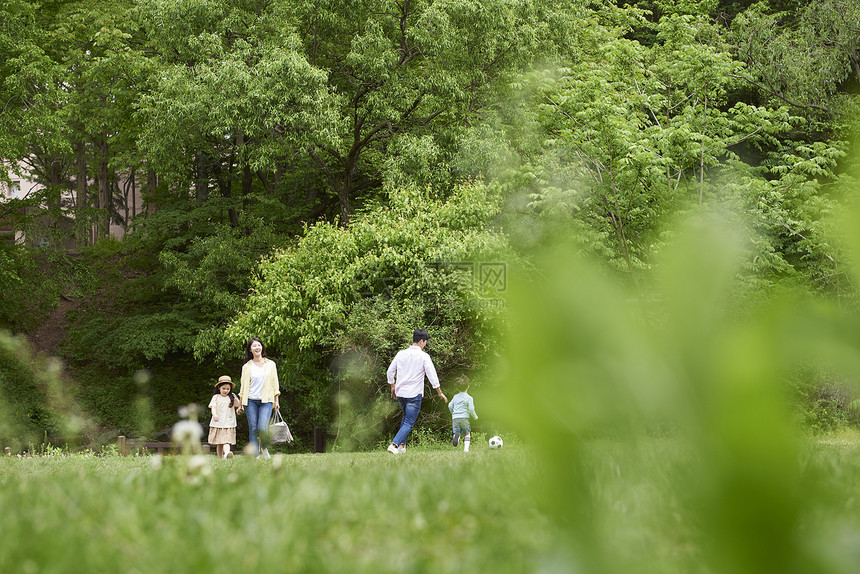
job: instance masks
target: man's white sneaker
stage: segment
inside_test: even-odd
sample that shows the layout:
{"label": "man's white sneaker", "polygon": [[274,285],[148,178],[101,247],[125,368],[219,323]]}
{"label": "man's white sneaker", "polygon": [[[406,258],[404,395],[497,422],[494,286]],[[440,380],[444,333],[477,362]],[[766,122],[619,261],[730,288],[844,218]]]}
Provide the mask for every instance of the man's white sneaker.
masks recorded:
{"label": "man's white sneaker", "polygon": [[394,454],[399,454],[399,449],[394,444],[390,444],[388,448],[387,449],[388,452]]}
{"label": "man's white sneaker", "polygon": [[271,457],[270,452],[269,454],[268,449],[262,449],[261,453],[261,457],[265,459],[270,459]]}
{"label": "man's white sneaker", "polygon": [[405,445],[402,445],[397,447],[398,454],[402,454],[406,452],[406,448]]}

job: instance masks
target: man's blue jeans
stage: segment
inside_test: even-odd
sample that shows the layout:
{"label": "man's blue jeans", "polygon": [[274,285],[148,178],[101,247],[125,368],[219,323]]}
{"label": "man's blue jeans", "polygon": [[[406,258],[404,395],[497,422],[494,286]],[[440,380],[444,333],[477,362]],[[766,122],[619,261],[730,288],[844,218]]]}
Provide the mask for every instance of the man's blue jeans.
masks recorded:
{"label": "man's blue jeans", "polygon": [[249,399],[245,409],[249,426],[249,443],[254,446],[255,454],[259,456],[260,448],[258,438],[258,434],[260,434],[268,432],[268,425],[271,418],[273,403],[269,402],[263,403],[258,399]]}
{"label": "man's blue jeans", "polygon": [[420,412],[423,395],[419,395],[411,398],[396,397],[399,403],[403,412],[403,419],[401,425],[392,442],[393,444],[398,445],[404,444],[416,421]]}

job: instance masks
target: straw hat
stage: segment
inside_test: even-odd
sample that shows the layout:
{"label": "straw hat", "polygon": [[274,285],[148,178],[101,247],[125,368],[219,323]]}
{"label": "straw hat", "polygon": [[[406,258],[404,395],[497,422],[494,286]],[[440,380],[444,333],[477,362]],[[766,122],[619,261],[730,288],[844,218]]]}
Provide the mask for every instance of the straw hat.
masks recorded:
{"label": "straw hat", "polygon": [[224,376],[219,377],[217,384],[215,386],[216,390],[220,389],[220,386],[224,384],[229,384],[231,387],[231,391],[236,387],[232,380],[230,376],[226,375],[222,375]]}

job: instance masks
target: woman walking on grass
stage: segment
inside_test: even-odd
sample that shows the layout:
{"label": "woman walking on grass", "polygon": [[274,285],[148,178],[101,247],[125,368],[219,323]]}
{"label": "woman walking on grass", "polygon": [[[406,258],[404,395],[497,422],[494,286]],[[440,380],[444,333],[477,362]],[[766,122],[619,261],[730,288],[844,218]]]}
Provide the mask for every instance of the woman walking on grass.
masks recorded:
{"label": "woman walking on grass", "polygon": [[259,338],[251,337],[246,345],[245,354],[246,363],[242,367],[240,383],[240,396],[241,404],[238,410],[239,415],[246,410],[249,427],[249,439],[257,457],[271,458],[267,448],[261,448],[260,437],[266,433],[273,409],[279,410],[279,383],[276,364],[267,358],[264,346]]}

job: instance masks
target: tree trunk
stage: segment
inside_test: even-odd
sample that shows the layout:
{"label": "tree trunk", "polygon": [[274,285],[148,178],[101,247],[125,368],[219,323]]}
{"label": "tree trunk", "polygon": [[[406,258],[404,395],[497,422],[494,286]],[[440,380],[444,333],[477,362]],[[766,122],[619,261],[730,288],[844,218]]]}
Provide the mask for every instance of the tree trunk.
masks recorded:
{"label": "tree trunk", "polygon": [[49,157],[50,163],[48,167],[48,194],[47,196],[48,208],[46,224],[51,231],[51,242],[57,241],[61,241],[60,222],[62,218],[61,203],[61,193],[62,159],[58,157]]}
{"label": "tree trunk", "polygon": [[101,239],[109,236],[110,221],[111,195],[108,179],[107,151],[107,142],[106,138],[102,138],[99,143],[98,187],[98,206],[99,212],[97,237]]}
{"label": "tree trunk", "polygon": [[148,199],[147,206],[147,214],[153,214],[157,211],[157,206],[156,192],[157,188],[157,176],[155,170],[151,168],[147,170],[147,195]]}
{"label": "tree trunk", "polygon": [[[216,162],[213,166],[213,170],[217,184],[223,198],[228,199],[228,217],[232,228],[238,228],[238,215],[231,202],[232,196],[233,166],[233,156],[232,154],[227,167],[224,171],[221,164]],[[221,209],[221,221],[223,221],[223,206]],[[226,176],[223,175],[226,170]]]}
{"label": "tree trunk", "polygon": [[86,148],[83,140],[80,140],[77,145],[76,155],[77,169],[77,185],[75,209],[76,241],[77,250],[81,250],[87,243],[88,235],[87,231],[85,211],[88,204],[88,198]]}
{"label": "tree trunk", "polygon": [[205,202],[208,198],[208,173],[205,154],[199,153],[196,157],[196,168],[195,191],[196,198],[200,203]]}
{"label": "tree trunk", "polygon": [[340,226],[344,228],[348,227],[350,214],[349,195],[349,189],[347,183],[345,183],[339,192],[339,200],[341,211]]}
{"label": "tree trunk", "polygon": [[130,173],[131,201],[131,214],[132,218],[136,217],[137,213],[136,190],[136,173],[133,168]]}
{"label": "tree trunk", "polygon": [[[243,170],[241,193],[243,204],[244,204],[247,198],[251,196],[253,185],[253,173],[249,165],[244,165]],[[231,207],[229,213],[231,224],[234,228],[238,228],[238,215],[235,209]]]}
{"label": "tree trunk", "polygon": [[[123,223],[123,234],[127,233],[129,228],[129,222],[131,217],[129,195],[132,183],[130,178],[123,183],[120,191],[123,198],[123,210],[124,214]],[[119,186],[119,181],[117,181],[117,185]]]}
{"label": "tree trunk", "polygon": [[49,170],[50,201],[51,202],[51,206],[58,210],[60,206],[60,199],[61,193],[60,189],[61,181],[61,158],[52,158]]}
{"label": "tree trunk", "polygon": [[341,215],[340,226],[346,229],[349,225],[351,209],[350,204],[350,197],[352,193],[353,182],[357,166],[358,156],[358,150],[354,147],[344,161],[345,166],[343,181],[338,193],[341,210]]}

